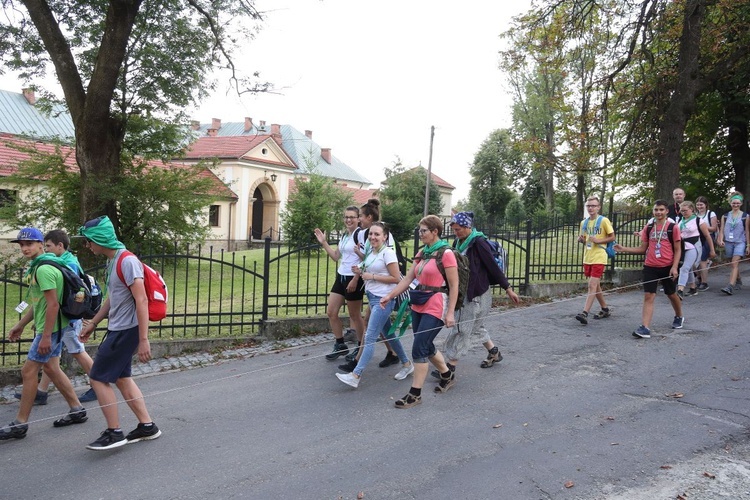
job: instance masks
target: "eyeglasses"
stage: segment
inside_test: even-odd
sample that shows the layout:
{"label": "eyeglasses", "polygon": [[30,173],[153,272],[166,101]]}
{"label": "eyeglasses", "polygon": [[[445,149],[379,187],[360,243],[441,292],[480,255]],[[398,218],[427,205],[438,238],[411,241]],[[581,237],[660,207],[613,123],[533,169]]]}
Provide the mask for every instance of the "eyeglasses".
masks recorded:
{"label": "eyeglasses", "polygon": [[427,233],[431,231],[430,229],[424,229],[420,228],[419,230],[419,234],[423,234]]}

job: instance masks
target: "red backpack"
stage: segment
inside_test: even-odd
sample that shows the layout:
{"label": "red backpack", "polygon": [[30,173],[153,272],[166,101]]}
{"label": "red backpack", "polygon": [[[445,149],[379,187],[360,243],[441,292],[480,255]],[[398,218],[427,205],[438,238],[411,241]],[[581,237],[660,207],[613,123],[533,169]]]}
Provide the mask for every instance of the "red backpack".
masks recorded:
{"label": "red backpack", "polygon": [[[168,295],[166,283],[162,277],[157,271],[141,262],[144,270],[144,286],[147,296],[149,321],[157,322],[163,320],[166,316]],[[136,256],[131,252],[126,250],[119,256],[116,266],[116,271],[120,280],[127,286],[121,269],[122,261],[126,256]]]}

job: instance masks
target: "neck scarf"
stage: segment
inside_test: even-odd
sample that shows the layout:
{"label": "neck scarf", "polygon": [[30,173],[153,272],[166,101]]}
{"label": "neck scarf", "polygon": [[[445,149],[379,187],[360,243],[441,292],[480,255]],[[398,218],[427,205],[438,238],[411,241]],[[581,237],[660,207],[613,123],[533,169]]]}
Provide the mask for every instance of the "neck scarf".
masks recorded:
{"label": "neck scarf", "polygon": [[457,248],[460,253],[464,253],[473,240],[477,237],[486,237],[482,232],[478,231],[473,227],[471,233],[467,236],[465,240],[461,241],[460,240]]}
{"label": "neck scarf", "polygon": [[439,239],[432,245],[425,245],[422,252],[424,257],[428,258],[435,252],[441,248],[449,246],[445,240]]}

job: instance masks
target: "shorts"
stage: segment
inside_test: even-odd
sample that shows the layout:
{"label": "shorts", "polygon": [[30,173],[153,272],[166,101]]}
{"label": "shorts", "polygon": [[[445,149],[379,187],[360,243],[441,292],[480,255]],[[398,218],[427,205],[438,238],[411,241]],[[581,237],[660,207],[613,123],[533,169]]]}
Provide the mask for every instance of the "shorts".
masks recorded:
{"label": "shorts", "polygon": [[94,358],[94,363],[88,378],[105,383],[115,383],[118,379],[131,377],[132,358],[138,348],[139,338],[138,325],[129,329],[118,331],[107,331],[105,338],[100,345]]}
{"label": "shorts", "polygon": [[344,296],[347,301],[362,301],[364,296],[364,279],[359,279],[359,285],[355,291],[349,294],[346,289],[354,276],[350,276],[340,275],[337,271],[335,282],[330,292]]}
{"label": "shorts", "polygon": [[[702,245],[702,247],[700,261],[701,262],[705,262],[709,260],[710,250],[710,248],[707,242]],[[713,244],[714,242],[714,247],[716,247],[716,243],[714,239]]]}
{"label": "shorts", "polygon": [[745,242],[725,242],[725,254],[726,258],[739,257],[744,257],[746,244]]}
{"label": "shorts", "polygon": [[443,320],[429,314],[416,312],[412,309],[412,325],[414,334],[414,338],[412,346],[412,358],[414,363],[427,363],[429,358],[433,356],[438,352],[433,342],[444,326]]}
{"label": "shorts", "polygon": [[671,266],[665,267],[658,267],[644,266],[643,273],[643,287],[645,293],[656,293],[660,282],[664,290],[664,294],[668,296],[674,294],[676,291],[677,282],[670,277]]}
{"label": "shorts", "polygon": [[37,334],[33,340],[28,353],[27,358],[32,361],[40,363],[46,363],[52,358],[61,356],[62,347],[61,336],[58,332],[53,332],[51,339],[51,350],[48,354],[43,355],[38,352],[38,346],[42,338],[42,334]]}
{"label": "shorts", "polygon": [[65,328],[63,332],[62,342],[67,350],[69,354],[78,354],[86,350],[83,343],[79,340],[78,336],[82,328],[82,320],[75,320],[70,322],[70,326]]}
{"label": "shorts", "polygon": [[605,268],[605,264],[588,264],[584,263],[583,268],[584,276],[588,278],[602,278]]}

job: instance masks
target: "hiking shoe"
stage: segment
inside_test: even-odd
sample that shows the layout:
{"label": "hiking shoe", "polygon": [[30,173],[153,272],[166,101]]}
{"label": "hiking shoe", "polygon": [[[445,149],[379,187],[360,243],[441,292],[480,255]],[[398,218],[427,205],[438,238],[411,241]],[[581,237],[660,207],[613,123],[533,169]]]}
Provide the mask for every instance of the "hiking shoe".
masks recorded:
{"label": "hiking shoe", "polygon": [[385,358],[380,362],[378,366],[382,368],[388,367],[388,366],[399,363],[400,361],[398,357],[394,354],[389,351],[388,351]]}
{"label": "hiking shoe", "polygon": [[410,393],[407,393],[405,396],[395,402],[394,404],[396,408],[404,409],[412,407],[421,404],[422,400],[421,395],[417,396]]}
{"label": "hiking shoe", "polygon": [[4,427],[0,428],[0,440],[17,439],[23,439],[26,435],[28,428],[28,424],[17,423],[14,421]]}
{"label": "hiking shoe", "polygon": [[348,354],[349,350],[346,344],[342,342],[336,342],[333,347],[333,351],[325,356],[326,359],[330,361],[336,360],[339,356]]}
{"label": "hiking shoe", "polygon": [[672,329],[682,329],[683,327],[684,321],[684,317],[675,316],[672,325]]}
{"label": "hiking shoe", "polygon": [[394,377],[395,380],[404,380],[406,377],[414,372],[414,367],[413,363],[410,363],[409,366],[403,366],[401,369]]}
{"label": "hiking shoe", "polygon": [[358,386],[360,378],[356,377],[353,373],[347,373],[345,374],[337,373],[336,376],[339,380],[352,387],[356,389]]}
{"label": "hiking shoe", "polygon": [[456,383],[455,378],[455,372],[451,372],[449,377],[446,379],[441,376],[440,380],[434,390],[437,393],[441,393],[445,392],[451,388]]}
{"label": "hiking shoe", "polygon": [[575,316],[576,321],[577,320],[584,325],[587,325],[588,321],[587,320],[588,314],[585,310]]}
{"label": "hiking shoe", "polygon": [[595,319],[601,319],[606,318],[611,316],[610,308],[606,308],[601,310],[592,317]]}
{"label": "hiking shoe", "polygon": [[631,334],[635,337],[640,338],[650,338],[651,336],[651,330],[643,325],[641,325]]}
{"label": "hiking shoe", "polygon": [[735,289],[740,290],[741,290],[742,286],[742,280],[740,276],[738,276],[735,285]]}
{"label": "hiking shoe", "polygon": [[340,365],[338,365],[338,368],[342,371],[346,373],[348,373],[352,372],[357,365],[357,361],[348,361],[347,363]]}
{"label": "hiking shoe", "polygon": [[709,289],[709,287],[708,283],[702,282],[697,288],[698,291],[705,291]]}
{"label": "hiking shoe", "polygon": [[152,421],[151,425],[147,424],[139,423],[136,428],[129,433],[126,437],[127,444],[137,443],[135,442],[157,439],[162,433]]}
{"label": "hiking shoe", "polygon": [[62,418],[54,421],[53,424],[54,427],[63,427],[75,424],[78,424],[86,422],[88,418],[87,415],[86,410],[82,408],[83,409],[77,410],[70,410],[69,413]]}
{"label": "hiking shoe", "polygon": [[698,291],[697,288],[689,288],[687,292],[686,293],[687,296],[690,296],[697,295]]}
{"label": "hiking shoe", "polygon": [[84,402],[88,402],[97,401],[97,397],[95,391],[91,388],[85,392],[78,397],[79,401],[83,403]]}
{"label": "hiking shoe", "polygon": [[676,292],[677,295],[680,300],[683,300],[684,298],[684,291],[678,289]]}
{"label": "hiking shoe", "polygon": [[88,449],[98,451],[111,449],[126,445],[128,442],[122,431],[116,431],[112,429],[107,429],[102,432],[99,438],[85,447]]}
{"label": "hiking shoe", "polygon": [[358,344],[358,346],[345,356],[346,361],[356,361],[360,346]]}
{"label": "hiking shoe", "polygon": [[731,284],[721,289],[721,293],[722,292],[728,295],[732,295],[733,293],[733,288]]}
{"label": "hiking shoe", "polygon": [[[34,402],[34,406],[41,405],[47,405],[48,393],[43,391],[38,390]],[[14,398],[20,400],[22,396],[22,394],[18,392],[14,394]]]}
{"label": "hiking shoe", "polygon": [[500,361],[503,359],[501,354],[497,346],[496,346],[489,350],[486,359],[481,362],[480,367],[483,368],[487,368],[491,367],[495,363]]}

